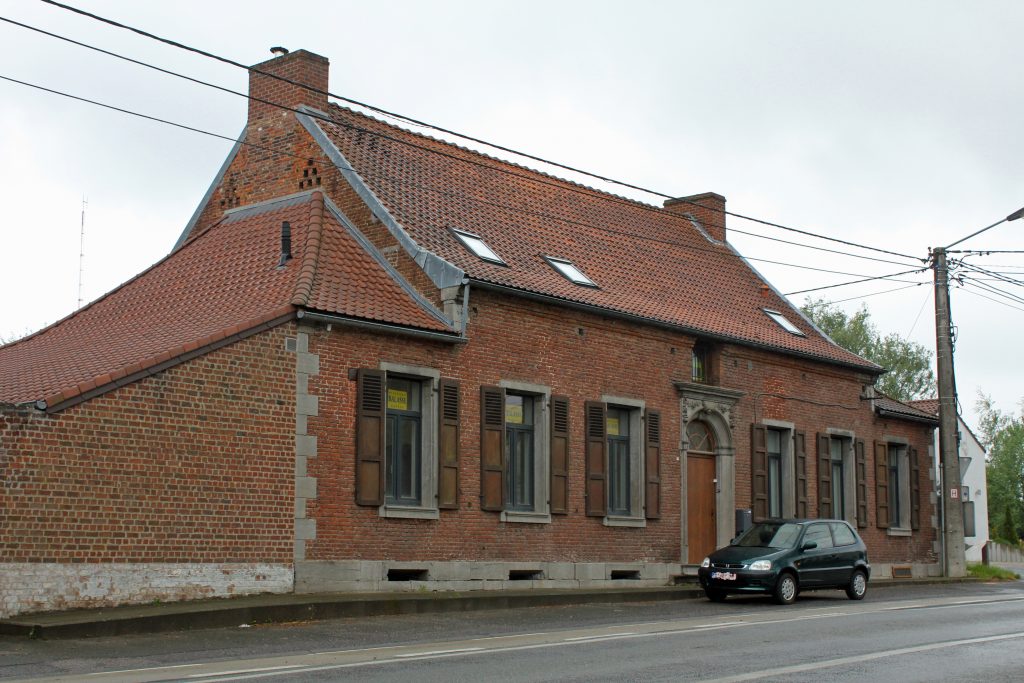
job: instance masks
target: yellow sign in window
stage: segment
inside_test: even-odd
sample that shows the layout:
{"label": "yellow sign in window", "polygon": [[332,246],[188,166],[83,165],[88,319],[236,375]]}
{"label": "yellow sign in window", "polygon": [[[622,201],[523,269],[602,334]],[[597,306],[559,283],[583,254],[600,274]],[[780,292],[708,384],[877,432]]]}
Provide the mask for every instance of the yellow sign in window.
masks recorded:
{"label": "yellow sign in window", "polygon": [[607,420],[607,431],[609,435],[614,436],[618,436],[620,433],[620,423],[619,418],[615,417],[609,417]]}
{"label": "yellow sign in window", "polygon": [[387,392],[387,405],[388,409],[399,410],[408,410],[409,400],[408,392],[403,390],[389,388]]}
{"label": "yellow sign in window", "polygon": [[511,424],[523,424],[524,420],[523,406],[520,404],[512,404],[506,403],[505,408],[505,422]]}

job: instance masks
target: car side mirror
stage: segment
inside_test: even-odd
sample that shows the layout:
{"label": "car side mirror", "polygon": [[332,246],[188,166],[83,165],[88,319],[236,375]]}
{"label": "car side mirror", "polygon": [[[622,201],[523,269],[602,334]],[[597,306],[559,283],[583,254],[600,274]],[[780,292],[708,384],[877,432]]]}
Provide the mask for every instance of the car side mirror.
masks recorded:
{"label": "car side mirror", "polygon": [[818,544],[814,541],[810,541],[804,543],[801,548],[801,550],[805,551],[818,548]]}

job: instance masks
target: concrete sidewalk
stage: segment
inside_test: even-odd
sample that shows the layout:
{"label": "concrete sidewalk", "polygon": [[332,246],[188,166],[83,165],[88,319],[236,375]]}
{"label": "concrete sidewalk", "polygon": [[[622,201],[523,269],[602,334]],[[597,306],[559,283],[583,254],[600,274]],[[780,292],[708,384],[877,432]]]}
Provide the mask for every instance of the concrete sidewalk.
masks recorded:
{"label": "concrete sidewalk", "polygon": [[[632,588],[549,590],[537,589],[463,592],[412,592],[301,594],[266,594],[232,598],[177,602],[21,615],[0,621],[0,635],[46,638],[78,638],[239,626],[243,624],[291,622],[347,617],[466,611],[541,606],[681,600],[703,598],[703,591],[694,583],[675,586]],[[870,588],[880,588],[977,580],[975,579],[936,579],[877,580],[870,582]]]}

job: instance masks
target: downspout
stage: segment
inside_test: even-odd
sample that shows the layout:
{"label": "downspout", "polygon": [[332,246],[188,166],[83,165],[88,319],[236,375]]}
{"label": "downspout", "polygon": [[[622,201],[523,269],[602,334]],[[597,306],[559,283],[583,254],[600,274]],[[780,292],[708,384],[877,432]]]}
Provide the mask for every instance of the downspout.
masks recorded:
{"label": "downspout", "polygon": [[464,289],[462,306],[461,337],[463,340],[467,339],[468,315],[468,305],[470,285],[469,281],[467,279],[463,285]]}

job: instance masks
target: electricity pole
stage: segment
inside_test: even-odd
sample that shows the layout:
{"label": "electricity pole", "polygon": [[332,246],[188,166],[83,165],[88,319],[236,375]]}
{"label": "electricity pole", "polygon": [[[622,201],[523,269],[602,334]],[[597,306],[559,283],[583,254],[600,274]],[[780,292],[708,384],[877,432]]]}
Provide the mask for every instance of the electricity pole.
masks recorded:
{"label": "electricity pole", "polygon": [[963,516],[959,459],[958,416],[955,383],[947,251],[954,246],[1002,223],[1024,218],[1024,207],[1002,219],[946,246],[933,249],[931,255],[935,289],[936,355],[939,408],[939,453],[940,457],[943,548],[943,574],[948,577],[961,577],[966,575]]}
{"label": "electricity pole", "polygon": [[951,328],[951,320],[946,249],[941,247],[933,250],[932,255],[935,289],[936,354],[939,408],[939,444],[941,480],[943,551],[943,575],[949,577],[961,577],[966,575],[963,517],[961,499],[961,481],[958,450],[958,430]]}

